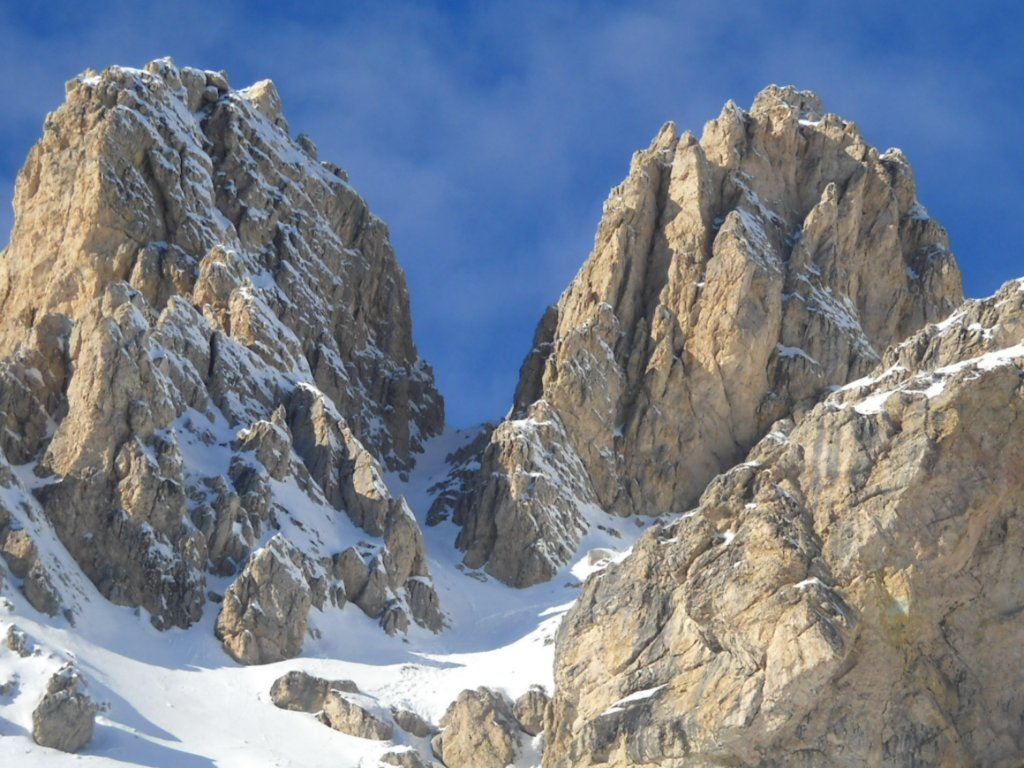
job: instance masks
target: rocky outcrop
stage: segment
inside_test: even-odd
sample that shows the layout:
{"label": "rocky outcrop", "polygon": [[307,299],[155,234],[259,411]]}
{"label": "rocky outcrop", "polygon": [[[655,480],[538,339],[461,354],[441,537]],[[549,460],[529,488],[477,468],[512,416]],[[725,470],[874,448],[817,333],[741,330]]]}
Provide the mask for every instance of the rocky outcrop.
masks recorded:
{"label": "rocky outcrop", "polygon": [[475,690],[464,690],[449,707],[441,721],[442,732],[432,740],[434,750],[448,768],[504,768],[514,762],[520,749],[520,729],[513,713],[512,703],[504,694],[482,687]]}
{"label": "rocky outcrop", "polygon": [[593,253],[559,301],[540,321],[533,350],[524,363],[510,416],[494,430],[475,479],[455,505],[454,519],[463,526],[457,542],[469,567],[482,567],[505,583],[524,587],[551,577],[576,549],[591,507],[621,515],[678,513],[691,505],[714,475],[737,462],[781,418],[802,415],[833,387],[868,373],[887,347],[953,310],[962,300],[960,275],[943,229],[917,201],[913,173],[899,150],[880,152],[867,144],[855,125],[825,111],[814,94],[773,86],[760,93],[748,113],[730,102],[699,140],[668,123],[649,148],[634,155],[629,175],[607,200]]}
{"label": "rocky outcrop", "polygon": [[7,649],[21,657],[25,658],[31,655],[34,648],[34,644],[25,631],[14,624],[8,627],[5,637],[4,644]]}
{"label": "rocky outcrop", "polygon": [[362,738],[383,741],[391,740],[394,735],[394,726],[390,713],[371,697],[361,694],[331,689],[326,696],[321,715],[323,722],[337,731]]}
{"label": "rocky outcrop", "polygon": [[[5,498],[0,495],[0,562],[6,565],[11,575],[21,581],[21,590],[29,604],[38,611],[52,617],[58,614],[62,606],[62,599],[51,574],[44,565],[35,541],[29,531],[24,527],[15,510],[7,508],[23,491],[9,465],[0,453],[0,491],[8,491],[12,494]],[[2,586],[5,571],[0,567],[0,586]]]}
{"label": "rocky outcrop", "polygon": [[397,766],[400,768],[426,768],[426,765],[416,751],[410,747],[390,750],[380,757],[380,762],[386,765]]}
{"label": "rocky outcrop", "polygon": [[[36,498],[61,541],[100,592],[115,603],[145,608],[156,627],[189,626],[203,615],[208,571],[225,576],[253,570],[250,559],[275,533],[299,530],[312,605],[344,604],[346,595],[329,576],[333,557],[356,541],[335,544],[333,510],[344,511],[365,534],[363,554],[383,584],[383,604],[371,607],[392,632],[414,621],[437,630],[443,621],[423,554],[422,538],[403,501],[391,498],[379,477],[387,470],[407,471],[424,441],[443,427],[443,406],[431,373],[413,346],[407,290],[383,223],[373,215],[336,166],[318,162],[311,140],[291,140],[278,93],[270,81],[232,91],[223,73],[203,72],[160,59],[139,70],[118,66],[70,80],[65,104],[51,114],[17,181],[12,241],[0,257],[0,452],[16,465],[35,464]],[[59,610],[59,595],[31,563],[21,578],[33,604],[48,614]],[[16,540],[3,554],[25,559]]]}
{"label": "rocky outcrop", "polygon": [[514,715],[523,730],[531,736],[536,736],[543,731],[545,714],[550,698],[543,688],[535,685],[516,700],[513,710]]}
{"label": "rocky outcrop", "polygon": [[84,683],[79,672],[67,665],[52,676],[43,697],[32,714],[32,737],[39,745],[69,753],[77,752],[88,744],[93,737],[97,707],[84,692]]}
{"label": "rocky outcrop", "polygon": [[326,680],[295,669],[277,679],[273,684],[270,691],[271,699],[275,706],[288,710],[315,713],[323,709],[324,702],[330,690],[358,693],[358,687],[350,680]]}
{"label": "rocky outcrop", "polygon": [[392,714],[396,725],[404,731],[419,738],[426,738],[432,734],[436,729],[426,720],[416,713],[409,710],[401,709],[395,709]]}
{"label": "rocky outcrop", "polygon": [[1024,708],[1021,646],[1024,564],[1017,555],[1024,543],[1020,513],[1024,503],[1024,300],[1024,281],[1014,281],[988,300],[968,302],[949,319],[923,330],[889,352],[869,376],[845,386],[809,411],[798,423],[780,421],[743,462],[711,481],[695,508],[645,535],[628,558],[591,579],[559,631],[556,654],[556,693],[546,722],[546,768],[595,765],[880,766],[1014,765],[1024,751],[1019,724]]}
{"label": "rocky outcrop", "polygon": [[[416,738],[427,738],[437,730],[431,724],[412,711],[400,709],[388,709],[375,698],[364,693],[350,680],[326,680],[295,669],[277,679],[271,687],[271,701],[279,708],[316,714],[323,724],[349,735],[380,741],[394,740],[396,736],[395,726]],[[405,766],[421,766],[426,765],[412,747],[402,747],[386,753],[380,760],[390,765]]]}
{"label": "rocky outcrop", "polygon": [[269,663],[293,657],[301,651],[311,605],[310,590],[302,570],[295,560],[301,558],[301,554],[279,536],[275,536],[266,547],[255,553],[240,576],[226,592],[216,627],[216,635],[224,644],[225,650],[237,661],[247,664]]}

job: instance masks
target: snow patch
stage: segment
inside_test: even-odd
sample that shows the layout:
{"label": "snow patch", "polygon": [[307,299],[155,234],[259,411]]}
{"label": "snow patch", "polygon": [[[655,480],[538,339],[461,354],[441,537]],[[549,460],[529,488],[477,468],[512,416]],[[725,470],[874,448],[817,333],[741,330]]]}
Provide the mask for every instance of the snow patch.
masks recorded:
{"label": "snow patch", "polygon": [[622,698],[613,703],[609,708],[602,712],[600,716],[605,716],[624,711],[630,705],[648,699],[652,697],[667,686],[667,683],[651,688],[637,691]]}

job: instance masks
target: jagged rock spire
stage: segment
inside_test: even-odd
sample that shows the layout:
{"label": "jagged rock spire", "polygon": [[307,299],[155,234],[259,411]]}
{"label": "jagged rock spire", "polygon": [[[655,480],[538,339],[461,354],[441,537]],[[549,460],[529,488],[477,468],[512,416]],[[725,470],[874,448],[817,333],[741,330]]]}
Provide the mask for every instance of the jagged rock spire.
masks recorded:
{"label": "jagged rock spire", "polygon": [[[46,119],[44,134],[17,179],[13,239],[0,257],[0,415],[0,448],[12,463],[35,463],[44,480],[34,494],[48,521],[83,571],[114,602],[145,607],[158,626],[188,626],[198,619],[206,602],[206,572],[244,575],[228,595],[231,609],[217,628],[235,657],[251,663],[293,654],[303,645],[305,617],[261,615],[277,582],[288,581],[289,602],[308,607],[355,602],[393,633],[416,621],[438,630],[442,619],[426,565],[421,533],[404,500],[392,498],[382,479],[385,469],[407,471],[425,440],[443,428],[443,402],[413,342],[406,284],[382,222],[372,214],[338,167],[319,160],[312,140],[290,138],[277,90],[270,80],[232,91],[225,74],[178,67],[165,58],[138,69],[115,67],[68,81],[66,102]],[[352,523],[334,517],[342,509]]]}
{"label": "jagged rock spire", "polygon": [[749,113],[729,102],[699,140],[667,123],[647,149],[634,154],[629,175],[608,197],[591,257],[539,326],[536,346],[525,362],[511,415],[495,429],[476,478],[454,510],[467,566],[482,567],[506,583],[523,586],[548,578],[575,551],[590,505],[621,515],[654,515],[687,509],[717,472],[735,463],[778,419],[803,413],[833,387],[867,373],[887,346],[949,313],[962,299],[960,274],[943,228],[918,204],[911,166],[897,149],[881,153],[866,143],[855,125],[825,111],[813,93],[771,86],[758,95]]}

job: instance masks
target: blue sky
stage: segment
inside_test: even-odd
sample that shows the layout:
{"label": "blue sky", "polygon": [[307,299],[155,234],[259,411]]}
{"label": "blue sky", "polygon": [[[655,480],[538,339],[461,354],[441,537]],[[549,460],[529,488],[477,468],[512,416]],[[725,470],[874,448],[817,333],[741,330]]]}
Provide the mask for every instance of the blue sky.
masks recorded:
{"label": "blue sky", "polygon": [[409,279],[418,347],[435,368],[452,424],[463,425],[505,414],[538,318],[572,278],[592,247],[603,199],[627,171],[631,152],[647,145],[667,119],[698,133],[730,97],[744,107],[768,83],[790,83],[819,92],[828,110],[856,121],[872,144],[903,147],[916,170],[920,200],[950,231],[969,295],[984,295],[1024,270],[1019,240],[1024,182],[1024,53],[1024,4],[1013,2],[528,2],[192,2],[50,2],[38,5],[0,0],[0,97],[0,232],[10,232],[13,179],[41,129],[43,117],[63,100],[63,82],[78,72],[115,63],[137,66],[169,54],[181,65],[227,70],[235,88],[269,77],[278,85],[293,133],[306,132],[318,143],[321,157],[339,163],[385,222]]}

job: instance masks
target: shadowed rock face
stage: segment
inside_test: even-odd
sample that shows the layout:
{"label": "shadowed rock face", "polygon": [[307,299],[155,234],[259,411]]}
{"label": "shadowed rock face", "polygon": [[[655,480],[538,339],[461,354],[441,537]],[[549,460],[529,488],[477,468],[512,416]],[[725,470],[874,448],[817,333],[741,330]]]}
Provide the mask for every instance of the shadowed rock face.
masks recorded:
{"label": "shadowed rock face", "polygon": [[[304,585],[294,585],[316,607],[355,600],[332,571],[338,543],[328,543],[332,509],[345,511],[365,535],[344,544],[376,578],[381,600],[362,602],[394,632],[414,620],[438,630],[442,620],[422,551],[422,537],[403,500],[391,498],[381,478],[385,470],[408,470],[424,441],[443,427],[443,402],[412,341],[407,288],[382,222],[373,215],[336,166],[318,162],[311,140],[292,141],[271,81],[232,91],[222,74],[177,67],[163,59],[141,70],[119,67],[75,78],[67,84],[67,102],[51,114],[17,181],[13,238],[0,260],[0,449],[12,464],[36,463],[43,482],[35,494],[64,545],[102,593],[115,602],[147,608],[157,626],[189,626],[202,615],[207,570],[226,576],[246,569],[251,555],[281,526],[301,531]],[[232,652],[251,661],[297,651],[300,638],[262,638]],[[305,618],[281,615],[263,626],[304,626]],[[304,498],[310,517],[299,521],[293,513],[296,498]],[[251,596],[261,589],[258,579],[234,592]]]}
{"label": "shadowed rock face", "polygon": [[694,510],[647,534],[625,561],[589,581],[557,638],[556,693],[547,718],[544,766],[881,766],[1016,765],[1024,748],[1019,722],[1024,713],[1023,561],[1024,452],[1024,282],[1015,280],[990,299],[968,302],[945,323],[930,326],[888,351],[870,376],[841,389],[808,412],[799,423],[781,422],[735,467],[711,481]]}
{"label": "shadowed rock face", "polygon": [[676,513],[692,505],[713,475],[737,462],[781,417],[800,416],[833,387],[869,372],[886,348],[952,311],[962,301],[961,277],[944,232],[917,201],[912,170],[899,150],[878,151],[867,144],[854,124],[825,112],[814,94],[772,86],[758,95],[749,113],[730,102],[699,139],[666,124],[649,148],[634,154],[629,175],[609,196],[591,256],[558,302],[540,321],[534,348],[524,364],[511,415],[497,426],[482,454],[481,468],[453,509],[467,566],[482,567],[505,583],[523,587],[547,579],[569,558],[587,525],[582,510],[592,504],[619,515]]}

